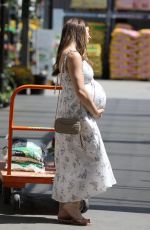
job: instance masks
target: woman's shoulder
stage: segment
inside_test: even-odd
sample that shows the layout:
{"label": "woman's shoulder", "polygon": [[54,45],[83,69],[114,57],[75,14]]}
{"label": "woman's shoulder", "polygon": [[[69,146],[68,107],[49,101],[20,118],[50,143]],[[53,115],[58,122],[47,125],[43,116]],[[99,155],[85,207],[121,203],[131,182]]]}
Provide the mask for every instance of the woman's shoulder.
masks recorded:
{"label": "woman's shoulder", "polygon": [[75,52],[69,52],[68,56],[67,57],[67,65],[75,67],[77,66],[79,66],[77,67],[82,66],[82,58],[79,52],[77,51],[73,51]]}
{"label": "woman's shoulder", "polygon": [[69,53],[66,53],[67,58],[71,60],[77,60],[75,59],[79,60],[82,60],[82,58],[80,54],[77,50],[71,50],[69,51],[67,52]]}

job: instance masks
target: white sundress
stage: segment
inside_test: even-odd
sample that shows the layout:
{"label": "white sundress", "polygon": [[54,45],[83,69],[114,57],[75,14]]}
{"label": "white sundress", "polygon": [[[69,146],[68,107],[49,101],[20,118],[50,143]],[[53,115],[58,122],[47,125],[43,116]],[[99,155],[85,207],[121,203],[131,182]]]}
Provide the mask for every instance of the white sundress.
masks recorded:
{"label": "white sundress", "polygon": [[[78,97],[77,96],[72,82],[66,71],[64,71],[61,76],[61,83],[63,87],[59,99],[58,106],[57,117],[76,117],[80,118],[81,122],[82,129],[81,131],[84,142],[84,148],[81,146],[80,135],[75,135],[55,133],[55,155],[56,175],[55,175],[52,193],[52,198],[60,202],[70,202],[84,200],[99,194],[116,183],[112,170],[99,129],[97,125],[96,121],[85,108],[81,105]],[[104,107],[106,102],[106,96],[102,86],[93,79],[93,69],[84,59],[83,64],[83,70],[85,86],[91,97],[95,98],[95,103],[99,103],[99,107],[100,106]],[[67,54],[64,61],[64,67],[66,62]]]}

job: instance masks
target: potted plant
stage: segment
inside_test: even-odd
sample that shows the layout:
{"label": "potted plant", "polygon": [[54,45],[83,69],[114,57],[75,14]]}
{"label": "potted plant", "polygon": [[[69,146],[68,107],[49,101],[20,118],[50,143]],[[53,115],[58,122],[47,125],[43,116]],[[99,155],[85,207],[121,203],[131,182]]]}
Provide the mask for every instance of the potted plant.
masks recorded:
{"label": "potted plant", "polygon": [[[8,69],[9,74],[11,75],[17,87],[25,84],[33,84],[34,82],[34,76],[32,74],[31,70],[25,67],[20,65],[15,65],[17,66],[13,66],[9,68]],[[27,91],[25,90],[26,91],[20,91],[24,93]]]}
{"label": "potted plant", "polygon": [[2,74],[3,79],[1,88],[3,89],[0,92],[0,108],[3,107],[7,107],[10,103],[10,98],[12,94],[14,89],[16,88],[16,84],[15,83],[9,74],[7,70],[8,69],[5,69],[3,75]]}

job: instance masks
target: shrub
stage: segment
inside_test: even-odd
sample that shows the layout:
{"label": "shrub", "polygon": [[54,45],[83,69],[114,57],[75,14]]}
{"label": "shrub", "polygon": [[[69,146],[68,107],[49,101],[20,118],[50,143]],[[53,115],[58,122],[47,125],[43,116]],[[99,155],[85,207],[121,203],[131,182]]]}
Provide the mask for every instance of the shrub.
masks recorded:
{"label": "shrub", "polygon": [[9,68],[8,67],[8,71],[10,75],[10,77],[11,75],[13,79],[17,86],[17,87],[24,84],[30,84],[34,83],[34,76],[32,74],[31,70],[23,66],[19,65],[17,66],[13,66]]}

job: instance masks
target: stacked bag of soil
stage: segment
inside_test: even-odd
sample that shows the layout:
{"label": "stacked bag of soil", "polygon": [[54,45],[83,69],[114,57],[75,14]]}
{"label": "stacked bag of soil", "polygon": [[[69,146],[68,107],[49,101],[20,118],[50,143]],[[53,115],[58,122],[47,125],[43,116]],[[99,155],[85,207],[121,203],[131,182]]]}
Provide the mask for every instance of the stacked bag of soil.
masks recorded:
{"label": "stacked bag of soil", "polygon": [[112,37],[110,47],[110,54],[109,58],[110,68],[110,75],[112,79],[134,79],[149,80],[150,78],[150,64],[149,66],[150,60],[150,29],[142,29],[138,31],[133,30],[129,25],[121,24],[121,23],[116,26],[112,33]]}
{"label": "stacked bag of soil", "polygon": [[146,10],[146,11],[150,9],[150,0],[117,0],[115,1],[116,9],[119,10],[143,10],[141,11],[145,10]]}
{"label": "stacked bag of soil", "polygon": [[139,36],[139,32],[130,29],[120,28],[115,28],[112,34],[112,38],[110,48],[110,56],[109,60],[110,64],[110,70],[111,78],[114,79],[135,79],[137,75],[137,55],[138,47],[137,45]]}
{"label": "stacked bag of soil", "polygon": [[43,159],[43,152],[41,147],[34,143],[27,140],[28,139],[20,138],[15,138],[13,139],[12,152],[12,162],[11,166],[12,170],[19,171],[26,171],[41,172],[45,172],[45,169]]}
{"label": "stacked bag of soil", "polygon": [[137,66],[137,78],[140,79],[150,79],[150,29],[141,29],[143,30],[139,30],[140,36],[138,40],[138,49]]}

